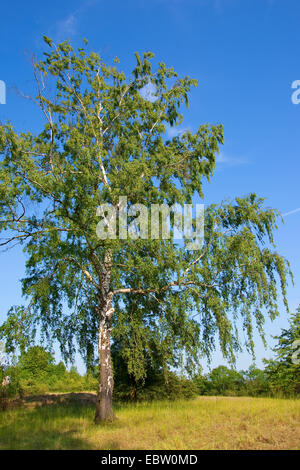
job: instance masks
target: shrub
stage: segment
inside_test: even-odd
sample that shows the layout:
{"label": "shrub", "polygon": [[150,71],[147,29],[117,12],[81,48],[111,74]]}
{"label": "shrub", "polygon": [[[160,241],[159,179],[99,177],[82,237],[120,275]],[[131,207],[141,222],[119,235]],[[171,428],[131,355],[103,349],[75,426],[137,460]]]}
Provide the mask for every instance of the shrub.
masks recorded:
{"label": "shrub", "polygon": [[140,383],[136,384],[133,380],[131,383],[121,383],[117,381],[115,386],[114,397],[116,401],[137,401],[139,402],[143,401],[164,400],[187,399],[194,398],[198,393],[197,386],[191,381],[184,377],[180,377],[172,372],[169,371],[163,375],[163,372],[157,373],[155,377],[152,377],[150,382],[147,378],[144,384]]}

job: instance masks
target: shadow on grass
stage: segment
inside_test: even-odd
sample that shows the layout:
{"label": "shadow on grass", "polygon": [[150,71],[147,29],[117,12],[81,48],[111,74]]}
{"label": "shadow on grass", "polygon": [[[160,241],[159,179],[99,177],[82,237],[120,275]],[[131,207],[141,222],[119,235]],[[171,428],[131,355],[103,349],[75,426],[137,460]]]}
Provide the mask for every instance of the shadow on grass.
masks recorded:
{"label": "shadow on grass", "polygon": [[37,404],[33,407],[19,407],[1,412],[0,419],[0,449],[28,449],[32,450],[43,449],[82,449],[91,450],[93,448],[89,442],[80,436],[83,427],[88,427],[93,426],[94,406],[90,403],[83,403],[74,399],[69,401],[53,403],[46,402],[42,404]]}
{"label": "shadow on grass", "polygon": [[[41,450],[52,449],[56,450],[65,449],[91,450],[98,449],[95,439],[90,442],[87,437],[98,435],[102,442],[101,448],[107,450],[120,449],[120,444],[117,439],[105,439],[105,433],[127,427],[127,423],[121,421],[117,418],[115,422],[109,424],[95,425],[94,422],[96,395],[88,392],[79,392],[81,393],[49,394],[34,396],[28,396],[18,400],[14,400],[5,411],[0,412],[0,450],[7,449],[16,450],[20,449],[33,450]],[[129,406],[119,403],[114,403],[114,410],[117,416],[120,409]]]}
{"label": "shadow on grass", "polygon": [[50,393],[41,395],[27,396],[21,400],[17,400],[16,404],[22,405],[33,404],[42,405],[63,404],[67,404],[78,403],[83,405],[92,404],[96,404],[96,395],[92,393],[86,392],[80,392],[76,393],[60,393],[62,394],[54,393]]}

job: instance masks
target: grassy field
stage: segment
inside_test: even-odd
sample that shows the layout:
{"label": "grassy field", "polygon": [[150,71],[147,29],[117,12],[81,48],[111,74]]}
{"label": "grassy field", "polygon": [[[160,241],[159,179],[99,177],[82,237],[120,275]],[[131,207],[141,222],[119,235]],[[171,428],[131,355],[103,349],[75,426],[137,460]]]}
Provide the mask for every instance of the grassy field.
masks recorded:
{"label": "grassy field", "polygon": [[93,423],[94,405],[83,399],[66,403],[52,403],[44,400],[43,404],[32,402],[20,407],[9,409],[0,413],[0,449],[88,449],[109,450],[122,449],[186,450],[203,449],[300,449],[300,400],[293,400],[261,398],[200,397],[192,401],[160,402],[146,404],[115,406],[117,421],[111,425],[95,426]]}

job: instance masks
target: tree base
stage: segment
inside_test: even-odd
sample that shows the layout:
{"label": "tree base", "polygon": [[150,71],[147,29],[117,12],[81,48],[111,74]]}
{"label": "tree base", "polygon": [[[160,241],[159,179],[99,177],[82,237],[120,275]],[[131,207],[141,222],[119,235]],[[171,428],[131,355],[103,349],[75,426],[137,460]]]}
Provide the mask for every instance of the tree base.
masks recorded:
{"label": "tree base", "polygon": [[103,399],[96,403],[98,404],[97,405],[96,412],[94,421],[96,425],[97,424],[107,423],[111,423],[116,420],[116,418],[113,412],[111,400],[103,400]]}
{"label": "tree base", "polygon": [[96,414],[94,419],[94,423],[97,425],[104,424],[112,424],[117,419],[115,415],[114,414],[106,416],[102,416],[97,413]]}

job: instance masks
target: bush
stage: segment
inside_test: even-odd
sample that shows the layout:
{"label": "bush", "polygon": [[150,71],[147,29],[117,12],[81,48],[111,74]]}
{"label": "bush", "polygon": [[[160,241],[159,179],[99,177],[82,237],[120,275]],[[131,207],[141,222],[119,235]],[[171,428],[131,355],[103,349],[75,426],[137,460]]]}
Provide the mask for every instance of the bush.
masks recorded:
{"label": "bush", "polygon": [[21,381],[21,385],[22,393],[25,395],[39,395],[47,393],[49,387],[44,383],[36,381],[29,379],[24,379],[22,380]]}
{"label": "bush", "polygon": [[[6,409],[10,399],[16,398],[17,397],[22,396],[22,388],[20,382],[19,375],[19,371],[17,367],[10,366],[6,368],[0,368],[0,409]],[[2,386],[2,382],[5,376],[8,376],[10,380],[9,384],[5,386]]]}
{"label": "bush", "polygon": [[169,371],[165,374],[161,373],[156,374],[156,376],[151,378],[151,382],[146,380],[144,384],[141,383],[137,384],[132,381],[132,383],[122,383],[116,382],[114,393],[114,399],[117,401],[135,401],[140,402],[144,401],[163,400],[190,399],[198,395],[198,390],[196,385],[191,381],[183,377],[179,377],[174,373]]}

